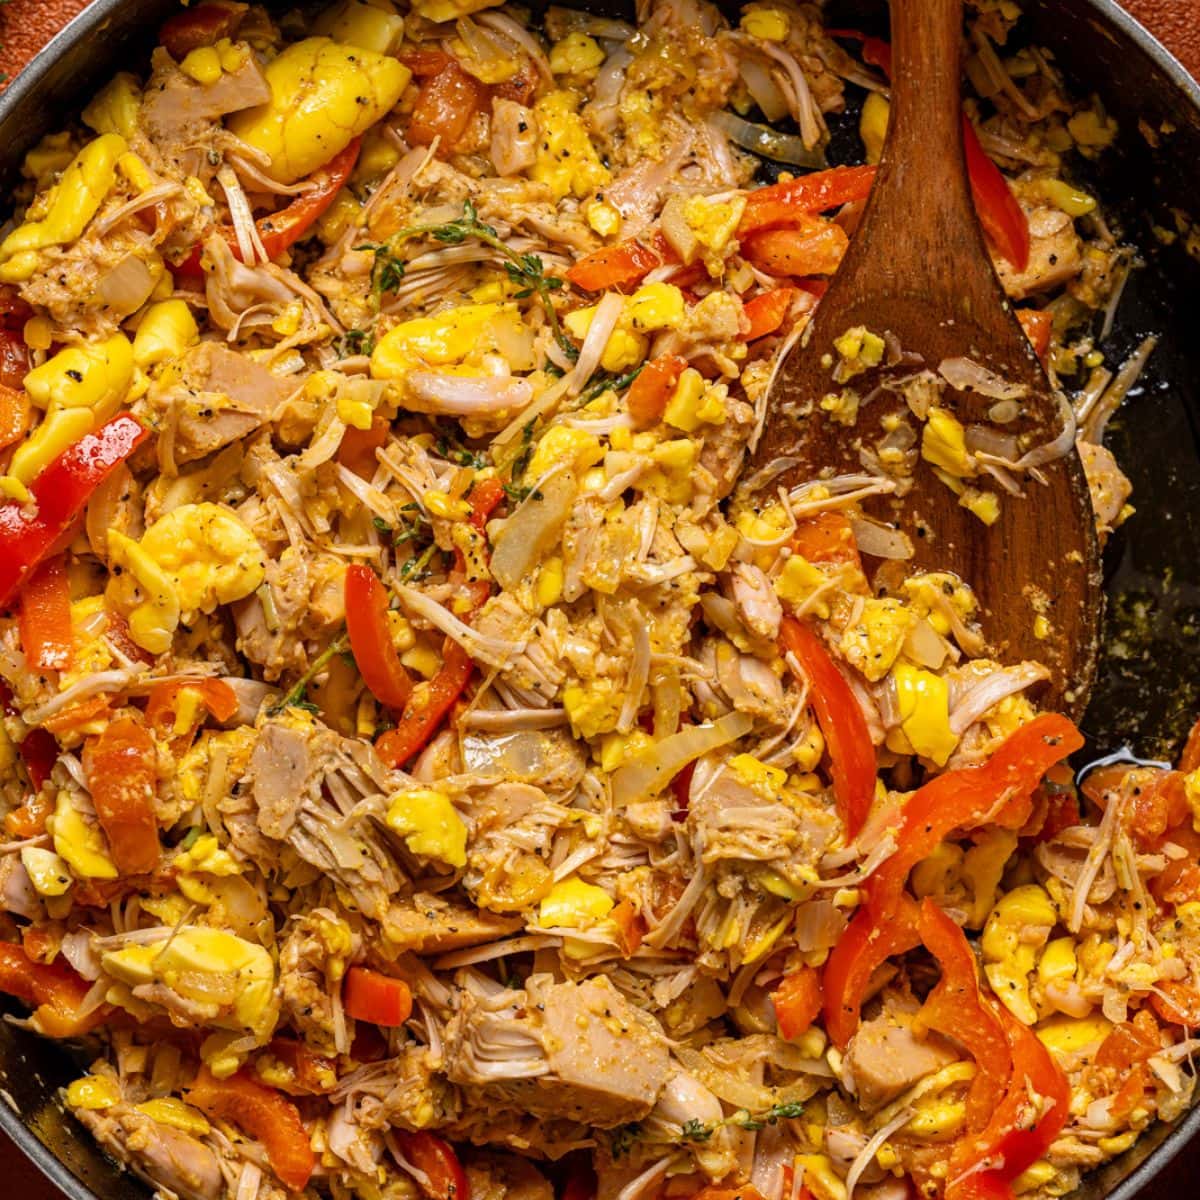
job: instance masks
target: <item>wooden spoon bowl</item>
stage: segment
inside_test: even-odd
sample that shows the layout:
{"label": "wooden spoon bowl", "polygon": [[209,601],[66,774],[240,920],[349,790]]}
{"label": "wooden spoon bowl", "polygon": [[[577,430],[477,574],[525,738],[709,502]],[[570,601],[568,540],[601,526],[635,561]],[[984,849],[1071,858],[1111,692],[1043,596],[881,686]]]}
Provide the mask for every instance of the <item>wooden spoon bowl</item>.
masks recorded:
{"label": "wooden spoon bowl", "polygon": [[[898,416],[910,421],[919,440],[923,431],[898,393],[877,389],[880,371],[866,372],[849,382],[859,396],[870,397],[851,424],[838,423],[820,403],[843,389],[830,375],[838,357],[833,343],[850,328],[865,327],[904,352],[900,370],[936,372],[945,360],[965,358],[1024,390],[1015,418],[996,424],[996,397],[947,387],[937,401],[965,426],[980,424],[1017,437],[1020,453],[1055,440],[1069,422],[996,276],[978,223],[966,172],[961,127],[960,59],[962,32],[962,0],[891,0],[894,76],[889,134],[870,200],[843,262],[805,333],[778,373],[769,397],[766,423],[750,471],[763,470],[783,457],[799,463],[771,480],[772,489],[819,477],[863,473],[863,450],[870,454]],[[1082,712],[1094,678],[1102,597],[1095,523],[1082,466],[1073,445],[1066,454],[1016,478],[1024,496],[1009,495],[988,475],[963,482],[990,487],[1000,498],[998,518],[989,526],[970,512],[925,459],[918,457],[905,491],[866,500],[864,512],[907,533],[915,553],[904,569],[951,571],[974,589],[990,654],[1006,662],[1036,660],[1053,672],[1043,700],[1076,716]],[[886,587],[887,571],[876,582]]]}

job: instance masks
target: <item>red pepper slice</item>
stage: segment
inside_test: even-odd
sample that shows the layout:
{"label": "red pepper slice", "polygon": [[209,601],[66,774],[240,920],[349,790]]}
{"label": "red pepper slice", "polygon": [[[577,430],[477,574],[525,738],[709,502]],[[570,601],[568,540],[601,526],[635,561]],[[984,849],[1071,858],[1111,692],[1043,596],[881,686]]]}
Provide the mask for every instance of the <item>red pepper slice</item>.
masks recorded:
{"label": "red pepper slice", "polygon": [[741,340],[752,341],[776,332],[782,325],[798,292],[798,288],[788,287],[781,287],[764,292],[743,304],[743,311],[750,324],[748,331],[740,336]]}
{"label": "red pepper slice", "polygon": [[354,563],[346,571],[344,590],[347,627],[356,665],[367,687],[379,702],[390,708],[402,708],[412,695],[413,686],[392,641],[387,615],[388,608],[387,593],[372,569],[361,563]]}
{"label": "red pepper slice", "polygon": [[923,1005],[918,1018],[920,1025],[937,1031],[960,1042],[975,1060],[978,1067],[966,1100],[968,1130],[981,1130],[1003,1097],[1012,1066],[1008,1040],[992,1005],[985,1003],[980,991],[976,959],[961,928],[930,899],[921,902],[918,925],[921,941],[937,960],[941,970],[941,978]]}
{"label": "red pepper slice", "polygon": [[467,1176],[453,1148],[447,1141],[427,1131],[413,1132],[395,1129],[394,1138],[402,1156],[421,1172],[429,1182],[422,1189],[431,1200],[470,1200],[470,1190]]}
{"label": "red pepper slice", "polygon": [[401,1027],[412,1013],[412,995],[409,986],[404,980],[359,966],[352,966],[347,973],[343,993],[343,1005],[346,1015],[384,1028]]}
{"label": "red pepper slice", "polygon": [[159,40],[177,62],[193,50],[213,44],[224,37],[232,37],[248,8],[247,4],[227,3],[211,0],[169,18],[160,29]]}
{"label": "red pepper slice", "polygon": [[637,283],[665,261],[662,255],[634,239],[614,246],[604,247],[579,259],[565,273],[568,282],[586,291],[599,291],[614,288],[625,288]]}
{"label": "red pepper slice", "polygon": [[40,1032],[50,1037],[65,1038],[81,1036],[105,1020],[111,1010],[103,1004],[82,1017],[78,1012],[91,986],[64,961],[46,963],[33,961],[21,946],[9,943],[0,943],[0,991],[12,995],[35,1009],[34,1020]]}
{"label": "red pepper slice", "polygon": [[849,239],[844,229],[832,221],[802,216],[793,227],[768,229],[745,236],[741,248],[742,255],[756,267],[772,275],[793,277],[826,276],[836,272],[849,245]]}
{"label": "red pepper slice", "polygon": [[[311,188],[299,196],[283,209],[255,221],[259,237],[269,259],[275,259],[306,235],[319,218],[327,211],[354,170],[361,147],[361,138],[355,138],[326,164],[310,176]],[[202,247],[198,244],[185,259],[171,268],[177,277],[198,279],[204,277],[201,262]],[[241,253],[236,235],[231,226],[222,226],[220,231],[235,257],[240,261]]]}
{"label": "red pepper slice", "polygon": [[504,484],[499,478],[491,477],[475,484],[471,489],[467,498],[471,506],[470,523],[481,534],[484,530],[487,522],[494,511],[505,498]]}
{"label": "red pepper slice", "polygon": [[780,1037],[790,1041],[798,1037],[809,1029],[822,1010],[822,994],[820,973],[813,967],[803,966],[784,977],[780,985],[771,995]]}
{"label": "red pepper slice", "polygon": [[743,236],[757,231],[795,224],[803,219],[850,202],[862,200],[868,197],[876,175],[877,167],[869,166],[837,167],[803,176],[788,182],[766,186],[749,192],[737,233]]}
{"label": "red pepper slice", "polygon": [[84,748],[83,763],[97,818],[106,836],[113,861],[123,875],[147,874],[157,866],[161,850],[155,806],[157,775],[157,758],[154,741],[146,729],[132,718],[122,717],[108,724],[98,737],[89,738]]}
{"label": "red pepper slice", "polygon": [[[267,1048],[269,1054],[290,1072],[291,1078],[288,1082],[279,1084],[279,1089],[291,1095],[322,1095],[328,1093],[336,1083],[337,1061],[316,1055],[304,1042],[288,1037],[277,1037],[272,1039]],[[256,1068],[261,1078],[262,1073],[257,1062]]]}
{"label": "red pepper slice", "polygon": [[41,563],[29,577],[21,591],[19,625],[21,642],[28,665],[41,670],[63,671],[69,669],[73,655],[73,638],[70,610],[70,589],[63,558],[59,556]]}
{"label": "red pepper slice", "polygon": [[643,367],[627,391],[627,405],[630,415],[636,424],[642,427],[654,424],[660,420],[680,378],[688,363],[680,356],[672,354],[662,354]]}
{"label": "red pepper slice", "polygon": [[1016,314],[1023,330],[1040,360],[1045,364],[1053,330],[1053,314],[1047,310],[1025,308],[1017,310]]}
{"label": "red pepper slice", "polygon": [[441,668],[431,680],[415,688],[395,727],[382,734],[375,744],[376,751],[384,762],[393,767],[402,767],[424,747],[467,686],[474,669],[474,663],[466,652],[454,641],[447,639]]}
{"label": "red pepper slice", "polygon": [[5,606],[40,563],[56,551],[57,544],[69,531],[98,485],[145,441],[150,432],[129,414],[119,415],[66,450],[35,479],[30,488],[35,504],[28,507],[12,500],[0,506],[0,606]]}
{"label": "red pepper slice", "polygon": [[236,693],[230,685],[219,679],[202,679],[198,680],[179,680],[157,684],[150,692],[145,712],[147,723],[155,729],[171,728],[174,733],[182,733],[187,731],[174,729],[181,694],[185,692],[196,693],[208,712],[218,721],[226,722],[238,711],[239,703]]}
{"label": "red pepper slice", "polygon": [[849,840],[856,836],[866,818],[874,798],[876,778],[876,756],[867,723],[856,697],[819,637],[812,629],[791,617],[784,617],[780,633],[784,650],[796,657],[810,685],[809,698],[828,749],[838,812]]}
{"label": "red pepper slice", "polygon": [[185,1096],[186,1100],[211,1117],[231,1122],[263,1143],[271,1167],[282,1182],[293,1191],[303,1191],[316,1167],[309,1137],[296,1106],[280,1092],[259,1082],[245,1069],[225,1079],[217,1080],[206,1067],[202,1067],[194,1083]]}
{"label": "red pepper slice", "polygon": [[1019,271],[1024,271],[1029,265],[1031,243],[1028,219],[999,168],[987,155],[969,118],[963,114],[963,137],[966,162],[977,213],[985,232],[999,253]]}

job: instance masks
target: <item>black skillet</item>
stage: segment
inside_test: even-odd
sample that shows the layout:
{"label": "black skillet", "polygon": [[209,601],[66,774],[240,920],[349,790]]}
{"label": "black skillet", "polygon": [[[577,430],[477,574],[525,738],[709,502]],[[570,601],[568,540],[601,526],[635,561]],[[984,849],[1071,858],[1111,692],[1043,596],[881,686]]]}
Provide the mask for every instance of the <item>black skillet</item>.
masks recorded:
{"label": "black skillet", "polygon": [[[1096,164],[1076,164],[1146,260],[1126,288],[1108,358],[1117,362],[1149,332],[1161,337],[1149,368],[1109,430],[1108,443],[1133,481],[1136,514],[1111,541],[1106,554],[1108,613],[1099,681],[1084,723],[1096,756],[1126,747],[1143,758],[1171,758],[1200,709],[1200,284],[1200,223],[1188,248],[1188,211],[1200,211],[1200,88],[1169,54],[1111,0],[1029,0],[1024,36],[1051,50],[1079,93],[1096,93],[1121,126],[1117,145]],[[74,117],[99,85],[119,69],[142,69],[161,19],[178,8],[178,0],[98,0],[52,41],[0,98],[0,179],[11,185],[23,154],[41,137]],[[0,1101],[0,1126],[71,1200],[129,1200],[149,1196],[149,1190],[113,1165],[54,1097],[84,1065],[57,1045],[0,1022]],[[1200,1131],[1200,1106],[1173,1125],[1150,1129],[1131,1150],[1088,1178],[1073,1200],[1130,1200],[1145,1188],[1152,1195],[1158,1171]],[[883,31],[887,26],[880,0],[830,0],[831,23]],[[623,0],[575,0],[576,5],[614,16],[629,16]],[[1155,229],[1177,235],[1164,241]]]}

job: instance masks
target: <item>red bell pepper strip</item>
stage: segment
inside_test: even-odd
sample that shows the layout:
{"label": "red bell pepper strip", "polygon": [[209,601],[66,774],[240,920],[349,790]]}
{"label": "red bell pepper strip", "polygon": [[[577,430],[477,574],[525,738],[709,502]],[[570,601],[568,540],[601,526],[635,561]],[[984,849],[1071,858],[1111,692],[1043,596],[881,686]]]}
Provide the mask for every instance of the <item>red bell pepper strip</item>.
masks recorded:
{"label": "red bell pepper strip", "polygon": [[410,988],[404,980],[359,966],[352,966],[347,973],[343,989],[343,1008],[350,1017],[381,1027],[390,1028],[402,1026],[412,1012],[412,996]]}
{"label": "red bell pepper strip", "polygon": [[0,943],[0,991],[13,996],[34,1008],[34,1023],[44,1035],[59,1038],[79,1037],[94,1028],[108,1016],[110,1009],[103,1004],[82,1017],[79,1010],[91,986],[64,961],[45,963],[32,960],[21,946],[9,943]]}
{"label": "red bell pepper strip", "polygon": [[394,1130],[394,1137],[398,1148],[403,1157],[423,1174],[428,1182],[422,1188],[430,1200],[470,1200],[470,1189],[467,1176],[452,1146],[443,1139],[427,1131],[412,1132],[403,1130]]}
{"label": "red bell pepper strip", "polygon": [[154,729],[169,729],[176,733],[182,733],[187,731],[174,728],[181,694],[188,692],[196,694],[209,713],[219,722],[226,722],[238,711],[239,703],[236,693],[230,685],[219,679],[200,679],[196,680],[179,680],[157,684],[150,692],[145,712],[147,723]]}
{"label": "red bell pepper strip", "polygon": [[372,569],[364,564],[354,563],[346,571],[344,590],[347,628],[356,665],[367,687],[379,702],[389,708],[403,708],[413,693],[412,682],[400,659],[392,640],[387,614],[388,608],[387,593]]}
{"label": "red bell pepper strip", "polygon": [[71,621],[69,584],[62,556],[45,561],[30,575],[21,591],[19,622],[21,644],[28,664],[35,669],[61,671],[69,669],[73,655],[73,635]]}
{"label": "red bell pepper strip", "polygon": [[1053,314],[1047,310],[1025,308],[1017,310],[1016,315],[1025,333],[1039,359],[1045,364],[1053,330]]}
{"label": "red bell pepper strip", "polygon": [[794,655],[809,683],[809,698],[828,749],[838,813],[849,841],[856,836],[866,818],[874,797],[876,780],[876,756],[865,717],[853,692],[816,633],[796,619],[784,617],[780,632],[784,651]]}
{"label": "red bell pepper strip", "polygon": [[[944,1200],[1014,1200],[1012,1181],[1046,1153],[1069,1118],[1070,1088],[1064,1073],[1040,1039],[999,1004],[992,1005],[1007,1038],[1012,1067],[1007,1092],[983,1130],[975,1136],[967,1135],[958,1141],[951,1152],[949,1177]],[[1042,1099],[1035,1104],[1030,1091]]]}
{"label": "red bell pepper strip", "polygon": [[446,639],[442,667],[431,680],[415,688],[395,727],[382,734],[374,746],[383,761],[392,767],[401,767],[417,754],[426,744],[465,689],[474,670],[474,664],[469,655],[454,641]]}
{"label": "red bell pepper strip", "polygon": [[201,1068],[192,1086],[185,1095],[186,1100],[210,1117],[228,1121],[263,1143],[270,1165],[280,1180],[292,1191],[302,1191],[308,1183],[315,1166],[315,1157],[297,1107],[280,1092],[259,1082],[245,1069],[225,1079],[217,1080],[206,1066]]}
{"label": "red bell pepper strip", "polygon": [[493,512],[505,498],[504,484],[498,477],[492,477],[474,484],[467,496],[471,511],[469,519],[470,523],[478,532],[482,533]]}
{"label": "red bell pepper strip", "polygon": [[976,958],[960,927],[930,899],[926,897],[919,907],[918,930],[922,944],[933,954],[941,970],[941,978],[927,998],[917,1018],[919,1027],[932,1029],[961,1043],[975,1059],[977,1070],[966,1099],[967,1130],[977,1131],[983,1128],[1004,1095],[1012,1065],[1007,1037],[993,1006],[985,1002],[980,990]]}
{"label": "red bell pepper strip", "polygon": [[803,219],[850,202],[864,200],[869,194],[878,169],[873,166],[837,167],[803,176],[785,183],[769,185],[749,192],[737,232],[742,236],[758,231],[792,225]]}
{"label": "red bell pepper strip", "polygon": [[681,375],[687,366],[687,361],[679,355],[663,354],[652,360],[641,369],[627,391],[626,398],[627,407],[631,417],[639,427],[646,427],[660,421]]}
{"label": "red bell pepper strip", "polygon": [[35,505],[23,505],[13,500],[0,506],[0,607],[5,606],[41,562],[56,551],[57,544],[69,531],[98,485],[148,438],[149,431],[130,415],[123,413],[74,444],[42,471],[30,486]]}
{"label": "red bell pepper strip", "polygon": [[978,216],[985,232],[999,253],[1020,272],[1028,267],[1030,255],[1030,230],[1027,216],[1012,191],[1006,178],[982,148],[977,132],[968,117],[963,115],[963,140],[968,174]]}
{"label": "red bell pepper strip", "polygon": [[794,227],[764,230],[745,236],[741,245],[741,254],[755,266],[771,275],[794,277],[831,275],[836,272],[849,245],[849,239],[844,229],[833,222],[816,218],[800,218]]}
{"label": "red bell pepper strip", "polygon": [[222,38],[233,37],[249,5],[238,3],[223,3],[211,0],[169,18],[160,29],[159,40],[177,62],[193,50],[213,44]]}
{"label": "red bell pepper strip", "polygon": [[743,304],[743,312],[750,324],[749,330],[739,336],[741,341],[753,341],[777,331],[783,324],[798,292],[798,288],[788,287],[780,287],[762,293]]}
{"label": "red bell pepper strip", "polygon": [[883,863],[868,883],[869,903],[873,911],[886,919],[901,894],[913,865],[925,858],[954,830],[973,828],[985,821],[1006,829],[1019,829],[1031,815],[1033,791],[1050,768],[1083,746],[1083,738],[1068,717],[1043,713],[1008,736],[986,762],[945,772],[924,785],[906,800],[899,816],[896,853]]}
{"label": "red bell pepper strip", "polygon": [[98,737],[88,739],[83,752],[83,763],[98,821],[106,836],[113,861],[123,875],[147,874],[157,866],[161,852],[155,803],[157,776],[157,755],[153,738],[141,724],[128,716],[110,722]]}
{"label": "red bell pepper strip", "polygon": [[[355,138],[326,164],[311,175],[309,181],[313,186],[281,210],[256,220],[259,238],[268,258],[273,260],[305,236],[316,222],[328,209],[354,170],[361,147],[361,138]],[[196,245],[185,259],[171,267],[176,277],[199,279],[203,276],[200,245]],[[242,259],[237,236],[231,226],[222,226],[219,231],[236,259]]]}
{"label": "red bell pepper strip", "polygon": [[839,939],[822,970],[822,982],[825,1028],[835,1045],[844,1049],[857,1028],[862,1004],[875,970],[888,959],[912,950],[920,943],[917,905],[909,896],[903,895],[893,915],[887,921],[878,921],[868,908],[861,907]]}
{"label": "red bell pepper strip", "polygon": [[565,273],[567,280],[578,288],[587,291],[600,291],[612,288],[624,288],[640,282],[648,273],[664,263],[664,256],[634,239],[614,246],[604,247],[585,256],[574,263]]}
{"label": "red bell pepper strip", "polygon": [[917,945],[914,904],[903,890],[910,870],[954,830],[973,828],[985,820],[1003,828],[1020,829],[1032,811],[1032,793],[1049,767],[1082,746],[1083,739],[1068,718],[1045,713],[1011,734],[986,763],[948,771],[927,783],[906,800],[899,816],[896,851],[865,884],[866,900],[831,953],[824,974],[826,1027],[834,1042],[842,1047],[854,1033],[868,982],[875,969],[895,953],[897,944]]}
{"label": "red bell pepper strip", "polygon": [[780,1037],[786,1040],[793,1040],[806,1032],[820,1014],[822,1009],[821,976],[815,968],[803,966],[784,977],[783,981],[771,994]]}

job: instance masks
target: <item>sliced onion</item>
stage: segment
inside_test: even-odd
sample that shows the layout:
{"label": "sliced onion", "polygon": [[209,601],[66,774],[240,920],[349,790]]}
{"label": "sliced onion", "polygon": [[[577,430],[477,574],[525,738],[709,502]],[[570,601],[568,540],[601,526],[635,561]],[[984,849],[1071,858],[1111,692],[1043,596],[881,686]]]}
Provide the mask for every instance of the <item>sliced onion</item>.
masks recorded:
{"label": "sliced onion", "polygon": [[412,400],[406,405],[409,409],[438,415],[463,416],[522,409],[533,399],[533,385],[529,380],[515,377],[464,377],[428,371],[414,371],[407,374],[406,381]]}
{"label": "sliced onion", "polygon": [[848,919],[844,911],[836,906],[831,899],[816,898],[797,907],[793,932],[796,948],[801,954],[830,949],[835,945],[848,924]]}
{"label": "sliced onion", "polygon": [[941,670],[948,653],[948,646],[944,639],[940,637],[927,619],[921,617],[906,635],[903,650],[904,654],[919,666],[933,670]]}
{"label": "sliced onion", "polygon": [[1077,424],[1073,407],[1067,397],[1059,390],[1055,390],[1055,397],[1063,424],[1061,432],[1051,441],[1036,447],[1025,454],[1011,466],[1018,471],[1030,470],[1061,458],[1070,452],[1075,443]]}
{"label": "sliced onion", "polygon": [[552,36],[557,40],[567,33],[580,32],[599,39],[619,41],[625,41],[635,33],[634,27],[623,21],[599,16],[573,9],[553,6],[546,13],[545,21],[548,33],[553,30]]}
{"label": "sliced onion", "polygon": [[599,365],[603,352],[609,341],[623,310],[624,298],[618,292],[607,292],[597,305],[579,352],[570,389],[572,395],[578,394],[587,383]]}
{"label": "sliced onion", "polygon": [[852,518],[851,525],[856,544],[860,552],[877,558],[893,560],[906,560],[913,557],[914,548],[910,539],[901,530],[863,518]]}
{"label": "sliced onion", "polygon": [[636,759],[619,768],[612,778],[612,795],[618,807],[653,796],[663,789],[684,766],[706,754],[743,736],[752,728],[753,722],[749,715],[734,712],[726,715],[711,723],[688,727],[652,746]]}
{"label": "sliced onion", "polygon": [[709,119],[712,125],[728,136],[736,145],[768,159],[792,165],[815,169],[824,169],[827,165],[824,148],[818,145],[811,149],[807,148],[802,138],[796,135],[783,133],[769,127],[751,122],[726,111],[713,112]]}
{"label": "sliced onion", "polygon": [[1020,450],[1017,436],[996,430],[986,425],[974,424],[967,427],[964,437],[966,447],[971,453],[982,452],[1005,461],[1013,461]]}
{"label": "sliced onion", "polygon": [[999,701],[1036,683],[1049,677],[1049,670],[1039,663],[1025,662],[1015,666],[995,671],[971,687],[959,697],[952,707],[949,716],[950,729],[956,734],[960,735],[979,719]]}
{"label": "sliced onion", "polygon": [[740,63],[740,73],[749,93],[768,121],[779,121],[788,115],[788,106],[787,99],[770,69],[756,58],[748,57]]}
{"label": "sliced onion", "polygon": [[101,279],[96,289],[97,296],[103,305],[119,317],[124,317],[134,312],[144,304],[154,290],[155,281],[146,263],[131,253],[123,259]]}
{"label": "sliced onion", "polygon": [[503,524],[495,537],[491,565],[492,574],[504,589],[516,589],[531,575],[535,566],[547,557],[558,540],[578,491],[576,479],[570,471],[563,471],[537,484],[535,489]]}
{"label": "sliced onion", "polygon": [[969,390],[996,400],[1008,400],[1019,399],[1027,394],[1028,390],[1024,384],[1008,382],[972,359],[961,357],[943,360],[938,367],[938,373],[952,387],[960,391]]}

